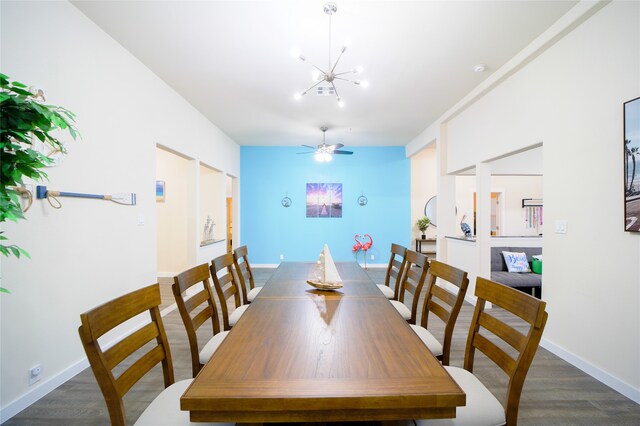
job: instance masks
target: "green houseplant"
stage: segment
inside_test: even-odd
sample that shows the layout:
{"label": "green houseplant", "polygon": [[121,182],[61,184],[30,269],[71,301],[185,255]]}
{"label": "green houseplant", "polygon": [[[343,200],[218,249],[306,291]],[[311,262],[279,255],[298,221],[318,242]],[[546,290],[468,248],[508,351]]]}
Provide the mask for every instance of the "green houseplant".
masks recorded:
{"label": "green houseplant", "polygon": [[[0,224],[8,220],[16,222],[24,217],[20,202],[19,189],[24,186],[23,178],[29,178],[39,182],[48,178],[43,169],[54,162],[42,153],[43,149],[38,150],[36,144],[45,147],[52,152],[65,152],[63,143],[57,138],[61,131],[68,131],[74,140],[78,135],[73,126],[75,115],[64,108],[46,104],[42,90],[31,92],[25,84],[10,80],[8,76],[0,73]],[[0,231],[0,252],[5,256],[14,256],[18,258],[22,255],[29,256],[25,250],[14,244],[6,245],[7,237]],[[0,287],[0,292],[9,292],[5,289]]]}
{"label": "green houseplant", "polygon": [[425,217],[420,218],[416,223],[417,228],[422,232],[422,239],[425,239],[426,237],[425,233],[430,224],[430,220],[428,217],[424,216]]}

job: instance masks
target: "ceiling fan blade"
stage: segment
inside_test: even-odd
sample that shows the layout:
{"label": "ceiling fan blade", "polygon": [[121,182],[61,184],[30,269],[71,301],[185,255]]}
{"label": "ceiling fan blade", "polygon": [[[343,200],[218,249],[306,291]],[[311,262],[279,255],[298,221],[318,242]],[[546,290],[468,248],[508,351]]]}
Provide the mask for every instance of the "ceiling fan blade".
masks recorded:
{"label": "ceiling fan blade", "polygon": [[339,142],[338,144],[336,144],[328,146],[328,148],[334,151],[339,149],[345,146]]}
{"label": "ceiling fan blade", "polygon": [[301,146],[309,148],[315,150],[318,148],[313,146],[308,145],[304,145],[305,144],[301,145]]}
{"label": "ceiling fan blade", "polygon": [[334,149],[333,154],[339,154],[352,155],[353,153],[352,151],[340,150],[335,150]]}

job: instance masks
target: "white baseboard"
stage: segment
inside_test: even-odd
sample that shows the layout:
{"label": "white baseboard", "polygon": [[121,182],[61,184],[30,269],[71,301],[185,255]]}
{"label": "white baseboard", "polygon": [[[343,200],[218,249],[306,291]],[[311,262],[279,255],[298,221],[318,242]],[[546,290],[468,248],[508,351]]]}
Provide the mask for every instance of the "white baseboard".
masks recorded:
{"label": "white baseboard", "polygon": [[35,388],[0,409],[0,423],[3,423],[36,402],[61,385],[89,367],[89,363],[86,357],[72,365],[58,374],[45,381]]}
{"label": "white baseboard", "polygon": [[[90,366],[88,359],[85,357],[80,360],[58,374],[43,382],[39,385],[5,406],[0,408],[0,424],[5,422],[57,388],[83,371]],[[104,344],[103,348],[106,349],[137,330],[148,324],[148,321],[140,321],[131,327],[128,331],[124,331],[119,337],[115,337],[110,341]],[[177,308],[176,304],[174,303],[161,311],[161,316],[165,316]]]}
{"label": "white baseboard", "polygon": [[544,348],[604,384],[640,405],[640,389],[635,388],[616,377],[615,377],[576,355],[543,338],[539,345]]}
{"label": "white baseboard", "polygon": [[278,267],[280,265],[278,264],[253,264],[252,262],[251,267],[252,268],[272,268],[274,269]]}

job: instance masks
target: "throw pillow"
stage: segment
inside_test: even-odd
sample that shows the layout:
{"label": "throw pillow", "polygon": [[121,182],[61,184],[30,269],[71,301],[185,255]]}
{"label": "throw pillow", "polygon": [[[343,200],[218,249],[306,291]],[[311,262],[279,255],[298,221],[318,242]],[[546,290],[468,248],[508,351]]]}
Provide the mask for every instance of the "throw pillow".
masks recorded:
{"label": "throw pillow", "polygon": [[508,272],[517,272],[515,273],[531,272],[527,258],[526,254],[523,252],[514,252],[502,251],[507,266]]}

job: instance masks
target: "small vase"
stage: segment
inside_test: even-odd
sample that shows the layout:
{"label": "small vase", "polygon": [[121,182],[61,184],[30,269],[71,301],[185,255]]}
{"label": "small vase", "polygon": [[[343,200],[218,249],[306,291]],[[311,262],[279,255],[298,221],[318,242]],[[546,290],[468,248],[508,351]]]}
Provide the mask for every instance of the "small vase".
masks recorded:
{"label": "small vase", "polygon": [[421,237],[424,241],[426,239],[426,235],[424,234],[422,234]]}

